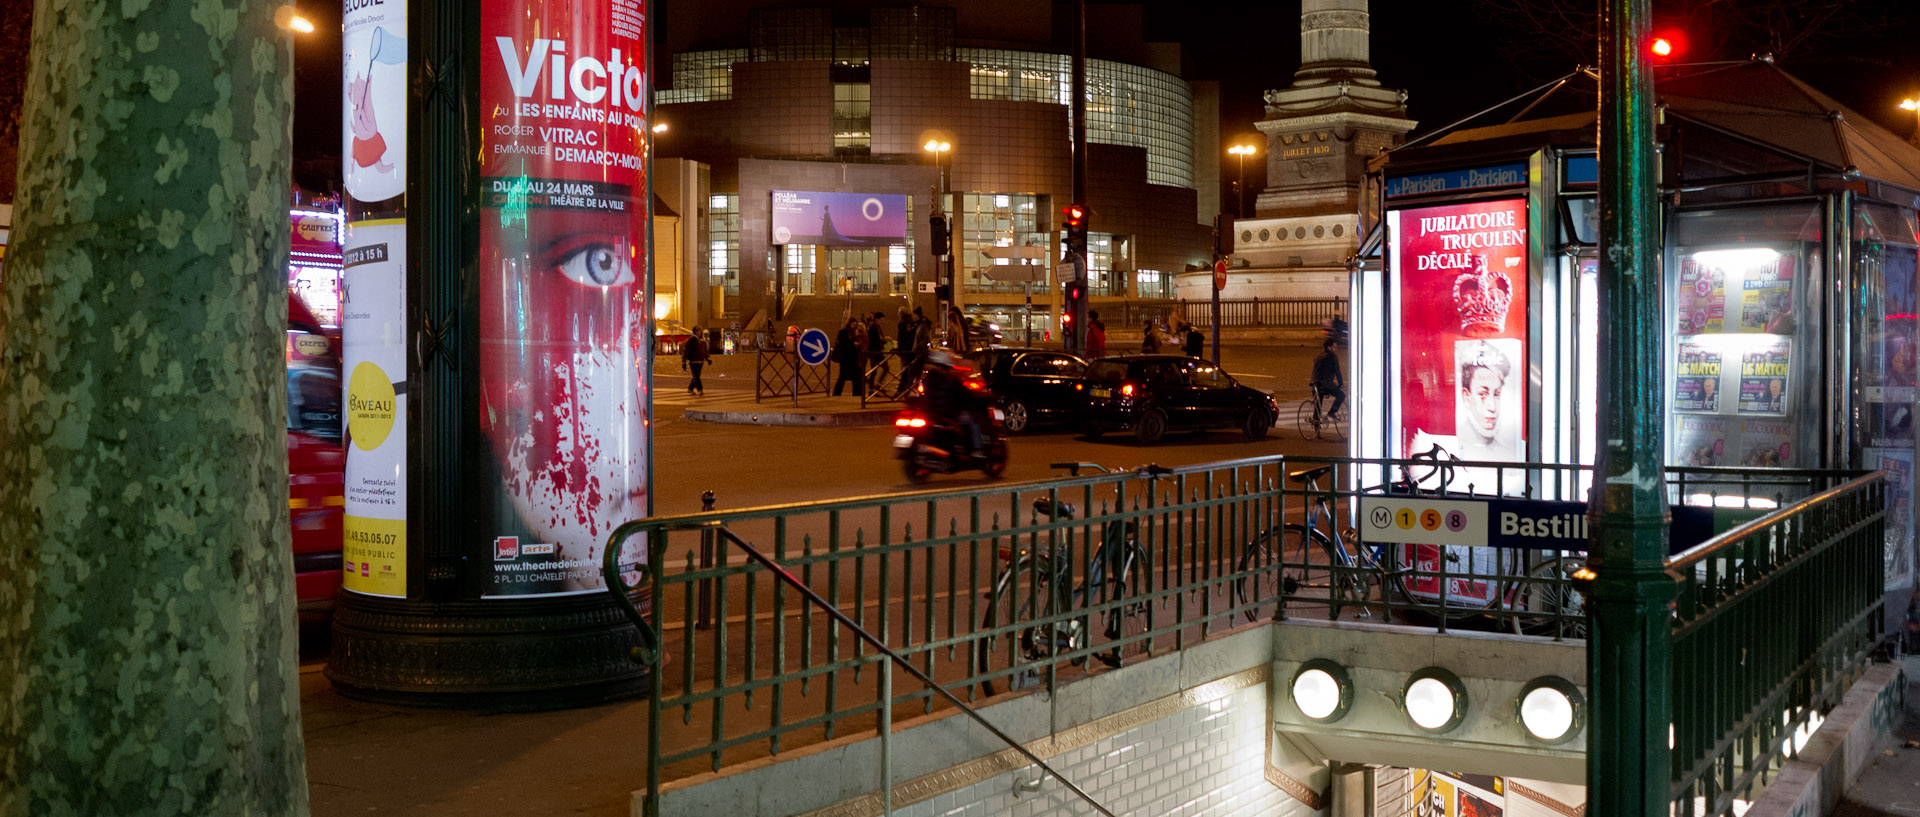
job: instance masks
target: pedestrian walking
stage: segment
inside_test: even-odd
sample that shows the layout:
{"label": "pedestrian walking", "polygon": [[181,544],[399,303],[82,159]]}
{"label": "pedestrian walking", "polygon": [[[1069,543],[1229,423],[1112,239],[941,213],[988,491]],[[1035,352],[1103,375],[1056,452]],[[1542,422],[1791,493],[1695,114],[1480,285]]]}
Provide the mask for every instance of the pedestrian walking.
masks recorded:
{"label": "pedestrian walking", "polygon": [[868,373],[868,389],[871,393],[881,388],[889,369],[886,357],[886,338],[881,325],[882,313],[872,312],[867,327],[867,357],[870,369]]}
{"label": "pedestrian walking", "polygon": [[833,354],[839,364],[839,374],[832,391],[832,396],[840,396],[846,383],[852,382],[855,396],[865,396],[865,380],[861,363],[864,357],[865,333],[858,319],[849,317],[836,336]]}
{"label": "pedestrian walking", "polygon": [[932,339],[932,324],[919,307],[913,310],[911,342],[907,342],[907,337],[904,333],[900,342],[903,348],[908,350],[903,367],[899,396],[904,396],[918,381],[924,368]]}
{"label": "pedestrian walking", "polygon": [[1185,324],[1186,330],[1184,340],[1184,351],[1187,356],[1197,358],[1204,357],[1205,338],[1198,328],[1190,323]]}
{"label": "pedestrian walking", "polygon": [[1087,359],[1093,359],[1105,356],[1107,343],[1105,327],[1096,310],[1089,310],[1088,315],[1087,340]]}
{"label": "pedestrian walking", "polygon": [[710,360],[707,344],[704,339],[701,327],[694,326],[691,337],[681,346],[683,370],[690,371],[691,379],[686,391],[691,395],[704,396],[704,386],[702,378],[702,370]]}
{"label": "pedestrian walking", "polygon": [[1158,354],[1161,349],[1161,336],[1152,319],[1145,319],[1143,326],[1143,337],[1140,349],[1143,354]]}

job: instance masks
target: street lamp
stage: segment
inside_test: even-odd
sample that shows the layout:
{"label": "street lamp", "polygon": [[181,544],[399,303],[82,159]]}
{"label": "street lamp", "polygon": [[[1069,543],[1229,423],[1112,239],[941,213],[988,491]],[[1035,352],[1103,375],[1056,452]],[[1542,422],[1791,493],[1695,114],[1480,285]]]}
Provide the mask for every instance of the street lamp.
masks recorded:
{"label": "street lamp", "polygon": [[1249,144],[1237,144],[1229,147],[1228,152],[1236,156],[1238,167],[1236,180],[1234,184],[1236,209],[1235,214],[1236,218],[1243,217],[1245,208],[1244,195],[1244,162],[1247,157],[1256,153],[1256,146]]}
{"label": "street lamp", "polygon": [[[1899,103],[1899,107],[1905,110],[1914,111],[1917,117],[1920,117],[1920,99],[1912,98],[1906,98]],[[1920,144],[1920,121],[1917,121],[1916,131],[1912,141],[1916,144]]]}

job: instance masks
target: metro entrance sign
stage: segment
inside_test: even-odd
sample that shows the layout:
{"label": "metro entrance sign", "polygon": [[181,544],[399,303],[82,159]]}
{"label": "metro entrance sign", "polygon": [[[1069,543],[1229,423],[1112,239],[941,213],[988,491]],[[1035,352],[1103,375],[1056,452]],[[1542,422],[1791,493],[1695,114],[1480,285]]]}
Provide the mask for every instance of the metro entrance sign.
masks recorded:
{"label": "metro entrance sign", "polygon": [[[1360,506],[1360,533],[1363,541],[1409,544],[1552,550],[1582,552],[1588,548],[1591,531],[1587,517],[1588,503],[1504,498],[1466,499],[1431,499],[1389,496],[1362,496]],[[1763,509],[1729,509],[1684,505],[1671,507],[1670,549],[1677,554],[1727,529],[1765,513]]]}

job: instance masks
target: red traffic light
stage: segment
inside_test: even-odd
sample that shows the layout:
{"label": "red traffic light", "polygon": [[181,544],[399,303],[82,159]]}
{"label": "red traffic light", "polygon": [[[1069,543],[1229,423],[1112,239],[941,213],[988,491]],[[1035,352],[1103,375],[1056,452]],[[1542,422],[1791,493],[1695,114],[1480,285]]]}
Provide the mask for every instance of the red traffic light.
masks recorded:
{"label": "red traffic light", "polygon": [[1062,211],[1064,215],[1067,226],[1072,227],[1077,227],[1084,223],[1086,215],[1086,211],[1084,206],[1076,204],[1065,206]]}
{"label": "red traffic light", "polygon": [[1677,29],[1666,29],[1655,33],[1648,45],[1648,49],[1653,59],[1658,62],[1668,62],[1682,55],[1686,50],[1687,43],[1685,33]]}

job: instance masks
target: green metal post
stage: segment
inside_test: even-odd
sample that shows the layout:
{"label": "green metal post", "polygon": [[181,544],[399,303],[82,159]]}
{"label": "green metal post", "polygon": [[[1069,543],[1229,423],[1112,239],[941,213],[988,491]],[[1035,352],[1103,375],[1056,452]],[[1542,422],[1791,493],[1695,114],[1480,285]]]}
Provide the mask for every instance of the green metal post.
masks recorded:
{"label": "green metal post", "polygon": [[1589,813],[1618,817],[1667,815],[1671,757],[1667,734],[1672,712],[1670,608],[1676,589],[1665,573],[1668,515],[1663,473],[1659,248],[1662,241],[1658,216],[1653,85],[1646,49],[1650,25],[1649,0],[1601,0],[1599,137],[1602,305],[1605,358],[1603,376],[1617,387],[1605,390],[1599,518],[1591,554],[1597,575],[1592,596],[1588,668],[1594,721],[1588,755]]}

